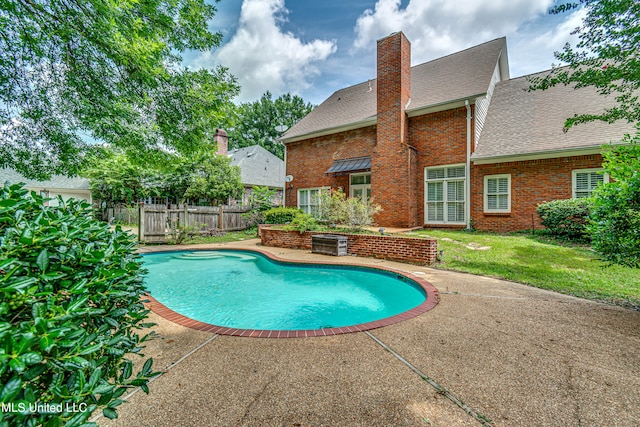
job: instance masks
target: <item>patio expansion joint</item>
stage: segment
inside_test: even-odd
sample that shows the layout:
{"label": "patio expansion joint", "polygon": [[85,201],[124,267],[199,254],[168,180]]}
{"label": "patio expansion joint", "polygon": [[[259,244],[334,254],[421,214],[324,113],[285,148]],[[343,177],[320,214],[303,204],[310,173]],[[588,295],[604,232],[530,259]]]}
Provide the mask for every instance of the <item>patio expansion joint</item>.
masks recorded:
{"label": "patio expansion joint", "polygon": [[[213,335],[197,346],[188,352],[176,361],[171,363],[165,368],[159,371],[159,374],[151,378],[147,383],[147,385],[151,384],[152,382],[161,377],[170,370],[185,360],[193,354],[199,350],[207,345],[216,338],[219,336],[217,334],[213,334]],[[142,390],[139,386],[121,398],[125,402],[139,391]],[[104,416],[101,412],[89,420],[91,422],[95,422]]]}
{"label": "patio expansion joint", "polygon": [[433,387],[439,393],[451,401],[463,410],[481,424],[486,427],[493,427],[492,421],[487,417],[471,408],[458,398],[412,364],[386,344],[371,333],[371,331],[362,331],[379,345],[390,353],[406,366],[419,376],[423,380]]}

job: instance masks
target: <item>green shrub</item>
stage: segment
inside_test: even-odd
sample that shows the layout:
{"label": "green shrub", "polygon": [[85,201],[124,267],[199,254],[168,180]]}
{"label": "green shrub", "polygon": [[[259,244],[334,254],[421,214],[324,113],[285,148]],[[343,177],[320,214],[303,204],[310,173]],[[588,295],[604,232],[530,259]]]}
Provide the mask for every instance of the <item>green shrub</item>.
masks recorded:
{"label": "green shrub", "polygon": [[570,239],[587,239],[587,226],[589,222],[589,217],[592,204],[589,198],[578,198],[574,199],[558,200],[541,204],[537,206],[537,211],[542,223],[548,230],[550,234],[558,237]]}
{"label": "green shrub", "polygon": [[286,230],[296,230],[300,232],[310,231],[319,229],[320,227],[317,221],[314,216],[300,212],[298,213],[287,227]]}
{"label": "green shrub", "polygon": [[604,161],[603,165],[610,178],[609,182],[598,187],[594,192],[594,206],[591,216],[592,221],[589,227],[592,237],[592,246],[606,261],[634,268],[640,268],[640,132],[632,136],[625,136],[625,141],[629,144],[607,148],[603,153]]}
{"label": "green shrub", "polygon": [[365,226],[371,224],[375,215],[383,209],[371,199],[365,201],[360,197],[347,197],[345,193],[340,189],[333,189],[329,191],[321,191],[316,198],[317,211],[313,214],[319,222],[332,225],[338,224],[345,225],[356,230],[360,230]]}
{"label": "green shrub", "polygon": [[[139,329],[152,325],[144,323],[148,313],[140,299],[144,292],[141,259],[135,252],[135,238],[117,227],[115,232],[110,231],[108,224],[93,220],[90,205],[77,201],[62,202],[60,207],[45,207],[42,197],[17,185],[5,185],[0,191],[0,403],[13,405],[14,411],[0,411],[0,425],[49,426],[97,425],[86,421],[99,408],[108,419],[117,417],[115,408],[122,403],[121,397],[128,388],[139,386],[148,393],[147,382],[153,375],[151,358],[146,361],[140,372],[133,376],[132,354],[139,353],[147,336],[138,336]],[[49,411],[29,410],[36,405],[48,405]]]}
{"label": "green shrub", "polygon": [[275,205],[272,201],[273,197],[276,193],[276,190],[271,190],[266,186],[262,187],[258,186],[253,186],[251,195],[249,197],[249,204],[251,207],[252,211],[256,211],[263,212],[270,209]]}
{"label": "green shrub", "polygon": [[286,224],[291,223],[296,216],[302,212],[300,209],[291,207],[277,207],[268,210],[264,212],[264,224]]}

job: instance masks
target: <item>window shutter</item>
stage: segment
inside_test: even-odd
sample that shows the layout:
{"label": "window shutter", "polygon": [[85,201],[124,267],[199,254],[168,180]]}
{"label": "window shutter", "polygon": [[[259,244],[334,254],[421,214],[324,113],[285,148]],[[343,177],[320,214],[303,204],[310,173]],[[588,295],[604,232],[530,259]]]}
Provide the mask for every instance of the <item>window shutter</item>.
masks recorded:
{"label": "window shutter", "polygon": [[427,180],[444,179],[445,177],[445,169],[429,169],[427,172]]}
{"label": "window shutter", "polygon": [[441,182],[437,182],[433,183],[428,183],[427,196],[427,200],[430,201],[443,201],[443,183]]}
{"label": "window shutter", "polygon": [[465,176],[465,168],[466,167],[462,166],[460,167],[448,168],[446,169],[447,173],[447,178],[464,178]]}
{"label": "window shutter", "polygon": [[510,192],[509,185],[509,176],[503,176],[501,177],[488,177],[486,180],[486,211],[509,211],[509,206]]}

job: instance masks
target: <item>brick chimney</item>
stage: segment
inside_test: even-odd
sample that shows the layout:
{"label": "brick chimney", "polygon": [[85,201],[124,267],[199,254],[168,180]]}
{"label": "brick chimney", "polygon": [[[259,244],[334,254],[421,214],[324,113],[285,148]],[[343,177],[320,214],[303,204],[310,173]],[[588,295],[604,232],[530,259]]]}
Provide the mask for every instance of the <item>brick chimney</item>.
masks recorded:
{"label": "brick chimney", "polygon": [[220,129],[216,129],[214,136],[214,140],[217,145],[217,149],[216,154],[227,156],[228,152],[228,136],[225,130]]}
{"label": "brick chimney", "polygon": [[410,43],[402,32],[397,32],[377,41],[377,106],[376,145],[372,156],[371,175],[372,196],[383,209],[376,217],[377,223],[384,226],[399,227],[411,227],[417,225],[416,188],[415,179],[416,153],[407,145],[408,127],[408,119],[405,112],[410,100],[410,84],[411,76]]}

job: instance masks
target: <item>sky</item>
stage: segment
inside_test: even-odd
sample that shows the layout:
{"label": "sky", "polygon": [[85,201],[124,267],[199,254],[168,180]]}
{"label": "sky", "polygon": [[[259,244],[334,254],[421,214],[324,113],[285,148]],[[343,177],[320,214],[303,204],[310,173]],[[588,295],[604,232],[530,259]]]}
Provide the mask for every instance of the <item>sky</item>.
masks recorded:
{"label": "sky", "polygon": [[183,64],[192,68],[213,68],[219,65],[226,67],[239,81],[242,90],[236,102],[256,101],[268,90],[276,97],[284,93],[299,95],[307,102],[319,104],[337,90],[375,78],[376,74],[376,41],[396,31],[403,31],[411,43],[411,63],[417,65],[506,35],[511,78],[549,69],[558,62],[552,55],[568,42],[575,44],[577,40],[570,32],[582,23],[583,10],[551,16],[548,11],[555,0],[323,0],[222,0],[216,4],[217,13],[209,23],[210,30],[223,33],[223,43],[213,50],[204,52],[188,52],[183,55]]}

